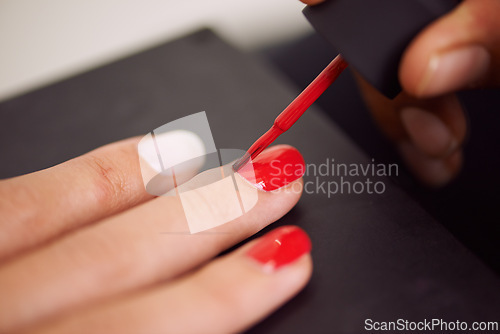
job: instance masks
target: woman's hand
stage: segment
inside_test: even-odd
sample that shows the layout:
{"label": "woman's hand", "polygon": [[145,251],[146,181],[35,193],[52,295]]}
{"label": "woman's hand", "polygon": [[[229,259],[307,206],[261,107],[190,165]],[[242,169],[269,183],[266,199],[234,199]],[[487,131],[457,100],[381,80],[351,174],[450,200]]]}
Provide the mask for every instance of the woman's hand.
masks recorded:
{"label": "woman's hand", "polygon": [[[228,223],[199,234],[189,234],[183,208],[178,196],[154,197],[146,192],[142,183],[136,138],[106,146],[60,165],[36,173],[0,181],[0,333],[30,330],[37,333],[172,333],[236,332],[245,329],[275,310],[304,287],[311,274],[310,242],[306,234],[297,227],[281,227],[227,255],[214,259],[216,255],[252,235],[284,215],[298,202],[302,191],[301,174],[279,180],[280,189],[269,192],[258,191],[258,202],[250,211]],[[231,191],[225,182],[211,185],[208,196],[205,189],[201,200],[211,200],[214,205],[200,205],[201,210],[224,210]],[[277,146],[263,153],[262,165],[274,158],[275,166],[282,166],[287,157],[301,158],[299,152],[288,146]],[[240,195],[257,190],[236,173]],[[195,170],[183,171],[193,177]],[[260,181],[269,182],[263,174]]]}
{"label": "woman's hand", "polygon": [[[418,178],[427,185],[437,187],[445,185],[457,175],[462,165],[462,145],[466,137],[467,127],[464,111],[455,94],[459,90],[483,87],[497,87],[500,83],[500,4],[499,0],[464,0],[458,7],[423,30],[411,43],[404,54],[399,68],[399,77],[404,90],[395,100],[388,100],[361,78],[357,77],[365,99],[382,131],[395,142],[402,156]],[[309,5],[318,4],[323,0],[302,0]]]}

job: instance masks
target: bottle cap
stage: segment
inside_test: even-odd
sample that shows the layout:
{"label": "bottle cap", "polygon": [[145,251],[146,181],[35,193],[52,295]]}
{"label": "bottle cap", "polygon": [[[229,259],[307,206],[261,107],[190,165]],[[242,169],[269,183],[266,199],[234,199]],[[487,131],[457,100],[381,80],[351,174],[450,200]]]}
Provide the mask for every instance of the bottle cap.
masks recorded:
{"label": "bottle cap", "polygon": [[402,90],[398,78],[398,69],[403,52],[415,36],[427,25],[454,8],[461,0],[328,0],[318,5],[306,7],[303,12],[316,31],[323,35],[349,63],[356,70],[369,82],[387,97],[393,98]]}

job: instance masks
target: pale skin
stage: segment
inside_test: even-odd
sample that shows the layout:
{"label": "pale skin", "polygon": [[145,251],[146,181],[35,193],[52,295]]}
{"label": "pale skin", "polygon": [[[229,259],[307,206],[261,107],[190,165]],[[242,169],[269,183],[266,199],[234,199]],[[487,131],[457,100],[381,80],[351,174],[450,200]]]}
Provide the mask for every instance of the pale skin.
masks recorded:
{"label": "pale skin", "polygon": [[[279,191],[259,194],[257,205],[246,214],[226,224],[197,235],[189,234],[179,197],[154,197],[145,192],[140,172],[137,150],[138,138],[108,145],[52,168],[24,176],[0,181],[0,236],[2,240],[0,251],[0,332],[66,333],[221,333],[241,331],[262,319],[300,291],[308,281],[312,270],[311,255],[306,254],[296,261],[272,273],[267,272],[244,253],[253,241],[226,255],[215,259],[216,255],[250,236],[280,218],[294,206],[301,196],[302,180],[298,179]],[[229,192],[222,186],[213,190],[212,196],[222,202]],[[249,183],[240,192],[255,191]]]}
{"label": "pale skin", "polygon": [[[487,87],[498,87],[500,83],[500,8],[500,2],[496,0],[465,0],[454,10],[430,25],[419,34],[407,48],[400,63],[399,76],[404,92],[392,101],[383,96],[358,75],[357,78],[365,100],[380,128],[396,145],[403,158],[416,177],[430,187],[440,187],[446,185],[459,173],[463,162],[462,146],[467,134],[467,125],[464,111],[455,94],[459,90]],[[301,0],[306,4],[315,5],[327,0]]]}

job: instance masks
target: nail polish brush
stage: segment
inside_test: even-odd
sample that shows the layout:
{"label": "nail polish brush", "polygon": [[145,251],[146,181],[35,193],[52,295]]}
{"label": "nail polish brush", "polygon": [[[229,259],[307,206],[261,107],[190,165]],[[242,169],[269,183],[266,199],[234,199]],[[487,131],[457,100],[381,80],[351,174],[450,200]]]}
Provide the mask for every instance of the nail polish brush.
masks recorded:
{"label": "nail polish brush", "polygon": [[233,164],[233,169],[237,171],[248,162],[254,159],[278,137],[289,129],[304,113],[324,92],[338,77],[348,65],[341,55],[338,55],[304,90],[296,99],[291,102],[275,120],[273,126],[252,145],[247,151],[245,155]]}
{"label": "nail polish brush", "polygon": [[312,83],[279,115],[271,129],[255,142],[243,157],[232,166],[237,171],[251,159],[253,159],[279,136],[290,128],[319,96],[326,90],[347,66],[347,62],[366,80],[388,98],[394,98],[401,90],[398,75],[399,64],[404,51],[418,33],[433,21],[449,12],[459,4],[462,0],[328,0],[318,5],[305,7],[303,13],[317,32],[321,35],[340,53]]}

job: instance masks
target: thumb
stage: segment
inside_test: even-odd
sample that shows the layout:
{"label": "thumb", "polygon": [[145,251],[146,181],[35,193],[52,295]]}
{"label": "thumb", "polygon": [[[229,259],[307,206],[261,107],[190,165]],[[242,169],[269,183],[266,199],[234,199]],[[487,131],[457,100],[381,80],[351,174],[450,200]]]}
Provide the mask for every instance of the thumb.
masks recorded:
{"label": "thumb", "polygon": [[400,80],[406,92],[419,97],[433,97],[463,89],[497,85],[500,83],[499,77],[500,71],[500,19],[500,2],[496,0],[465,0],[453,11],[427,27],[412,43],[404,54],[400,67]]}

